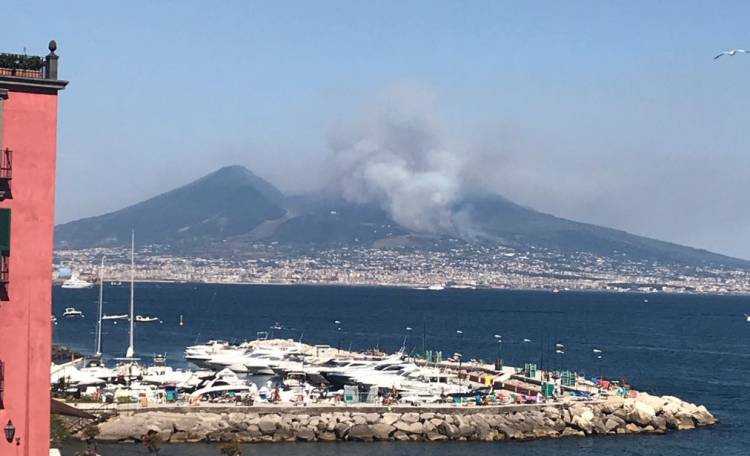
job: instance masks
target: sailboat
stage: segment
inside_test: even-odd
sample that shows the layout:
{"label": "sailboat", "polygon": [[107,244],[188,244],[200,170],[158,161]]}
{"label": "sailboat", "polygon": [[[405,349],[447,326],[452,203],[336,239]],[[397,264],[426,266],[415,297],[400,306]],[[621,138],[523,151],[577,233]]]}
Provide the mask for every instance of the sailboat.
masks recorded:
{"label": "sailboat", "polygon": [[129,325],[129,345],[126,351],[125,359],[132,360],[136,359],[134,350],[134,277],[135,273],[134,258],[134,229],[131,232],[131,269],[130,292]]}
{"label": "sailboat", "polygon": [[103,280],[104,260],[104,256],[102,256],[100,268],[99,273],[99,289],[98,312],[98,317],[96,343],[96,348],[95,357],[101,358],[102,354],[101,349],[101,337],[103,310]]}

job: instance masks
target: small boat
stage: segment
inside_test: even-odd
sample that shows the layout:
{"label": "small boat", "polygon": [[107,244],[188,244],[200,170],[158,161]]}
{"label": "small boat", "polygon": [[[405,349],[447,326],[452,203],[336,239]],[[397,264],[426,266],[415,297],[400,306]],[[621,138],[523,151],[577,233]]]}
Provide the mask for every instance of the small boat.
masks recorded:
{"label": "small boat", "polygon": [[135,316],[135,321],[138,322],[153,322],[158,321],[160,320],[156,317],[136,315],[138,316]]}
{"label": "small boat", "polygon": [[72,307],[66,307],[62,317],[69,318],[83,318],[84,316],[83,312]]}
{"label": "small boat", "polygon": [[750,322],[750,314],[746,314],[745,317],[747,322]]}
{"label": "small boat", "polygon": [[445,289],[445,286],[442,284],[434,284],[427,287],[427,290],[436,291],[440,291]]}
{"label": "small boat", "polygon": [[74,274],[60,286],[63,288],[68,289],[83,289],[93,287],[94,284],[85,280],[79,278],[77,274]]}
{"label": "small boat", "polygon": [[112,286],[121,286],[122,284],[122,282],[118,281],[111,281],[110,284]]}
{"label": "small boat", "polygon": [[56,316],[52,315],[51,316],[51,323],[55,325],[57,325],[57,320]]}
{"label": "small boat", "polygon": [[125,314],[120,314],[118,315],[104,315],[102,316],[102,320],[127,320],[129,315]]}
{"label": "small boat", "polygon": [[184,326],[183,316],[181,313],[179,316],[179,326]]}
{"label": "small boat", "polygon": [[154,364],[157,365],[165,365],[167,357],[166,354],[154,354],[153,359]]}
{"label": "small boat", "polygon": [[270,329],[275,330],[282,330],[283,328],[283,327],[279,322],[275,322],[274,325],[271,326]]}

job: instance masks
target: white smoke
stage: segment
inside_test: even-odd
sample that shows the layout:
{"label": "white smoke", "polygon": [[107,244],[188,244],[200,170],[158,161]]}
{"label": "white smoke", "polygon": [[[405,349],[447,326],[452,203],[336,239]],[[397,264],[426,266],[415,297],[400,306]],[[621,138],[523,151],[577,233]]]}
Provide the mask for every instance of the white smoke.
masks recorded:
{"label": "white smoke", "polygon": [[372,117],[354,126],[343,127],[331,134],[329,140],[333,154],[335,184],[345,200],[358,203],[378,203],[398,224],[416,231],[431,233],[455,233],[458,220],[453,209],[466,189],[462,179],[468,156],[459,146],[446,138],[436,119],[433,98],[423,92],[415,91],[410,88],[390,91],[386,100]]}

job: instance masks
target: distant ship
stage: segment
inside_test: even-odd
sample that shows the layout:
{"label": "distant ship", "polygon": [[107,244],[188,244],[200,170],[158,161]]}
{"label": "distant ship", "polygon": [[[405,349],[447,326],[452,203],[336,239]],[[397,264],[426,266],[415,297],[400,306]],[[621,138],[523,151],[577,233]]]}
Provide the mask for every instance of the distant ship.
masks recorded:
{"label": "distant ship", "polygon": [[92,287],[93,283],[87,281],[79,278],[77,274],[74,274],[60,286],[63,288],[70,289],[83,289]]}
{"label": "distant ship", "polygon": [[121,314],[119,315],[103,315],[101,319],[104,320],[127,320],[129,315],[125,314]]}
{"label": "distant ship", "polygon": [[135,321],[138,322],[153,322],[158,321],[160,320],[156,317],[146,316],[137,315],[136,317],[135,315]]}

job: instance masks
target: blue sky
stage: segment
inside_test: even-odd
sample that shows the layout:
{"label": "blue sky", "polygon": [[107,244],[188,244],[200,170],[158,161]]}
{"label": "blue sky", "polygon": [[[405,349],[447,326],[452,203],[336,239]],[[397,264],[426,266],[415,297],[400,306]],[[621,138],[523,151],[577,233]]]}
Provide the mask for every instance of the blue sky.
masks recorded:
{"label": "blue sky", "polygon": [[429,95],[443,129],[496,155],[496,173],[482,175],[499,191],[520,202],[559,215],[750,258],[749,128],[750,98],[746,86],[750,55],[711,61],[717,49],[750,46],[747,24],[750,8],[747,2],[593,2],[355,2],[77,2],[61,3],[4,0],[0,49],[44,54],[50,38],[58,40],[62,77],[72,82],[61,98],[58,218],[60,222],[115,209],[176,186],[226,164],[241,163],[289,192],[303,191],[325,183],[331,128],[366,115],[369,109],[411,90]]}

